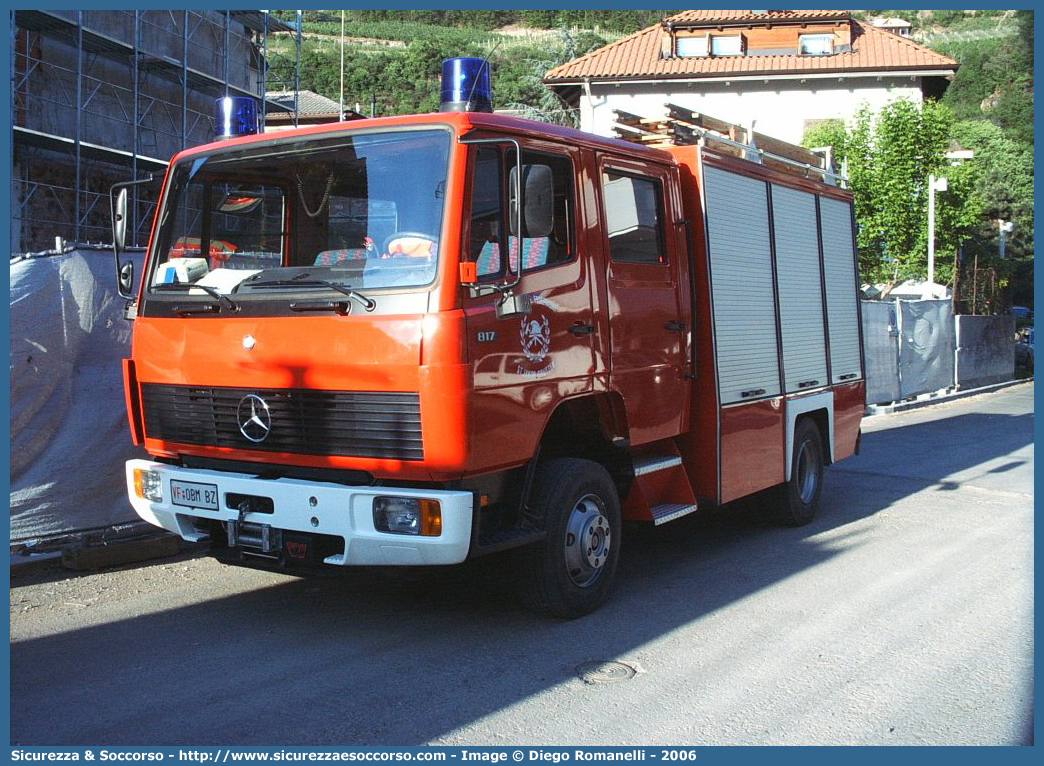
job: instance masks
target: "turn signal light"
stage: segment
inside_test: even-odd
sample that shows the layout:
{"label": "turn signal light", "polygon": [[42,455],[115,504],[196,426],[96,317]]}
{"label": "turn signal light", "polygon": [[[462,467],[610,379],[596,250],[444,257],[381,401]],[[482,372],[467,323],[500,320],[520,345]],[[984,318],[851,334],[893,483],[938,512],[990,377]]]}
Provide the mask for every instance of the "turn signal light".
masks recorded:
{"label": "turn signal light", "polygon": [[461,284],[465,286],[476,284],[478,282],[477,267],[477,263],[472,261],[464,261],[459,264],[460,278]]}

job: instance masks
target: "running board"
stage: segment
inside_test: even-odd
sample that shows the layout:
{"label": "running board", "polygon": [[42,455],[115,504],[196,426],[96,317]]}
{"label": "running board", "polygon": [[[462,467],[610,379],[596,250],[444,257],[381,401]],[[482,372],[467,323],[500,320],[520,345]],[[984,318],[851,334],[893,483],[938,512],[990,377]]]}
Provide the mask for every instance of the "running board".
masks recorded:
{"label": "running board", "polygon": [[652,522],[658,525],[695,511],[697,503],[682,456],[673,440],[664,440],[659,443],[646,447],[646,453],[632,456],[634,478],[622,508],[624,520]]}
{"label": "running board", "polygon": [[682,460],[680,456],[677,455],[673,456],[652,456],[646,457],[636,462],[634,466],[634,473],[636,477],[646,475],[671,468],[682,464]]}
{"label": "running board", "polygon": [[681,504],[665,504],[656,506],[651,509],[654,524],[659,525],[676,519],[696,511],[698,507],[696,504],[687,505]]}

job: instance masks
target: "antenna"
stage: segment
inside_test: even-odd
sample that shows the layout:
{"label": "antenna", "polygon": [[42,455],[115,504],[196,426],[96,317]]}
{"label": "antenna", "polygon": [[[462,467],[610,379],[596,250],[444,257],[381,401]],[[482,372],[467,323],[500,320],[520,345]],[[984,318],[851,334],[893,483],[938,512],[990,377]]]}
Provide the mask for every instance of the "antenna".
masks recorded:
{"label": "antenna", "polygon": [[484,57],[483,62],[476,74],[466,101],[467,105],[465,110],[471,111],[473,95],[481,77],[481,73],[484,68],[488,70],[489,60],[490,58],[502,42],[504,38],[500,38],[486,56]]}
{"label": "antenna", "polygon": [[340,88],[339,111],[339,120],[343,121],[345,117],[344,98],[344,38],[345,16],[344,9],[341,9],[340,46]]}

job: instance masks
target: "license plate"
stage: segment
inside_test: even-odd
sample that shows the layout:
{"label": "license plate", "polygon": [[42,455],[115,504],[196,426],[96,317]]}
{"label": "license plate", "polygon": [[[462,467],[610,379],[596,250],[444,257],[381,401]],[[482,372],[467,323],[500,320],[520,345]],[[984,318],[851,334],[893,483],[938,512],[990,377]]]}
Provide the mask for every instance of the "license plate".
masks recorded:
{"label": "license plate", "polygon": [[171,503],[183,506],[213,510],[218,510],[218,490],[217,485],[205,484],[171,480]]}

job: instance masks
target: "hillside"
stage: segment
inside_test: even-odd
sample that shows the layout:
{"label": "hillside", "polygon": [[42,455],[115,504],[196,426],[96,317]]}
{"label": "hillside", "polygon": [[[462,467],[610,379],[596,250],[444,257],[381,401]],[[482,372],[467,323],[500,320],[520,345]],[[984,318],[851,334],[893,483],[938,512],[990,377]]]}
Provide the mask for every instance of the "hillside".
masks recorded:
{"label": "hillside", "polygon": [[[675,12],[670,10],[616,11],[575,10],[557,11],[345,11],[344,103],[351,108],[358,103],[365,114],[387,115],[437,110],[442,60],[456,56],[491,56],[497,108],[517,108],[531,117],[570,125],[574,117],[541,82],[544,73],[557,65],[595,49]],[[306,11],[301,66],[301,87],[340,100],[341,11]],[[292,42],[288,36],[277,36],[273,44],[277,51],[287,51]],[[273,11],[291,19],[293,11]]]}
{"label": "hillside", "polygon": [[912,36],[915,40],[959,61],[962,66],[942,101],[952,108],[958,119],[986,119],[1001,127],[1010,137],[1027,144],[1033,144],[1033,11],[992,10],[955,10],[880,10],[859,12],[859,16],[864,18],[877,16],[900,17],[912,23]]}

